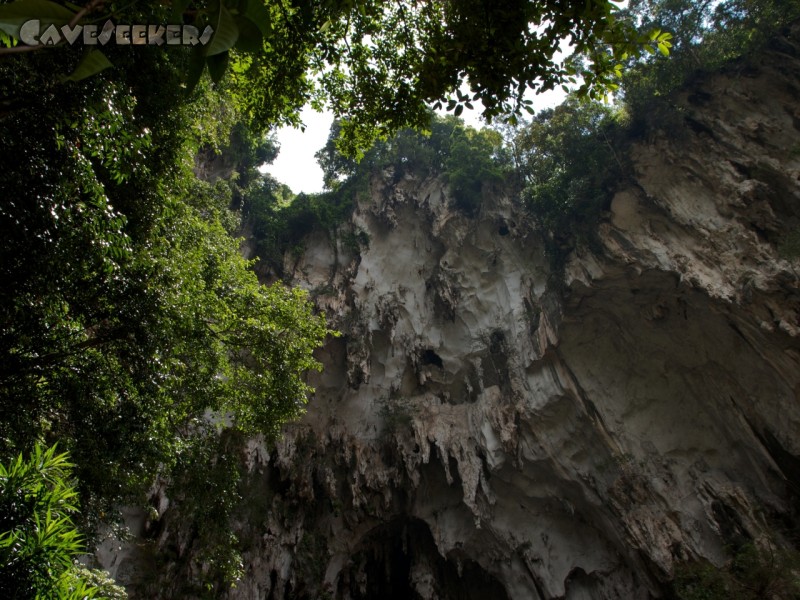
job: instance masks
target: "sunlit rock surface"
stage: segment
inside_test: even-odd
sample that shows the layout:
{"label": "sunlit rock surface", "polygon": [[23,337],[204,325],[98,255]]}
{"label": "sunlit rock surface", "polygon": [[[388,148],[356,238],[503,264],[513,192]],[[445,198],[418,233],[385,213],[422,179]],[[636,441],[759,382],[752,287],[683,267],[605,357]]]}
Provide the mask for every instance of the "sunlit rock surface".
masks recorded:
{"label": "sunlit rock surface", "polygon": [[350,227],[369,234],[369,246],[357,252],[319,232],[307,239],[304,257],[288,266],[296,283],[312,291],[343,336],[332,340],[318,354],[326,369],[312,378],[317,391],[302,422],[291,426],[275,449],[253,441],[247,450],[246,515],[240,523],[246,574],[228,598],[445,599],[640,599],[661,597],[677,563],[700,556],[721,564],[726,545],[745,538],[782,545],[797,526],[800,477],[800,365],[798,264],[779,257],[778,245],[800,222],[800,66],[797,41],[784,40],[756,61],[697,83],[680,97],[681,115],[634,146],[634,171],[616,194],[600,230],[603,251],[572,254],[562,278],[551,273],[539,233],[521,209],[499,191],[487,191],[479,216],[469,219],[454,209],[445,181],[376,174],[369,197],[358,204]]}

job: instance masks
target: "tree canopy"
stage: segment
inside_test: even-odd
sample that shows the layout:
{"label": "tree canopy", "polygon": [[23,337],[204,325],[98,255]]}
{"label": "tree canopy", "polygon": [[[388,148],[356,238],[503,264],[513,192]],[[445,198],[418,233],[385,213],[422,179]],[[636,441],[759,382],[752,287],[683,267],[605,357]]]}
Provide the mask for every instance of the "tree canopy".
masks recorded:
{"label": "tree canopy", "polygon": [[[18,39],[20,23],[27,17],[58,25],[102,22],[107,18],[126,23],[165,21],[192,23],[198,32],[210,27],[215,31],[206,45],[196,44],[184,72],[184,81],[192,89],[206,66],[214,82],[229,74],[236,104],[257,130],[283,123],[298,123],[298,110],[309,101],[316,106],[328,105],[341,121],[342,147],[350,154],[361,154],[375,138],[384,138],[406,127],[425,127],[429,106],[446,107],[457,114],[481,101],[486,119],[518,118],[524,110],[532,111],[526,91],[545,91],[564,84],[577,84],[582,94],[596,99],[615,89],[624,61],[648,48],[668,53],[670,34],[653,29],[640,33],[611,0],[562,0],[494,2],[479,0],[174,0],[145,9],[137,4],[90,2],[82,8],[46,0],[18,0],[0,7],[0,29]],[[70,77],[74,79],[87,76],[115,62],[106,49],[91,45]],[[6,52],[26,50],[18,46]]]}
{"label": "tree canopy", "polygon": [[[239,250],[237,205],[243,188],[257,175],[256,166],[276,152],[272,144],[247,128],[222,92],[201,81],[195,93],[201,101],[177,104],[168,94],[182,79],[187,57],[157,48],[115,49],[116,70],[77,82],[59,82],[59,74],[72,68],[76,58],[52,48],[0,62],[2,93],[0,169],[0,359],[0,455],[4,460],[57,441],[71,458],[82,511],[74,519],[91,543],[99,522],[114,522],[121,502],[144,506],[147,491],[158,475],[192,490],[206,490],[211,466],[196,468],[204,456],[237,455],[243,436],[259,433],[272,438],[283,423],[302,414],[309,392],[304,372],[320,367],[311,354],[330,332],[301,289],[262,285]],[[228,552],[217,564],[230,575],[237,568],[232,543],[214,533],[196,541]],[[237,491],[234,468],[221,480],[207,506],[229,506]]]}

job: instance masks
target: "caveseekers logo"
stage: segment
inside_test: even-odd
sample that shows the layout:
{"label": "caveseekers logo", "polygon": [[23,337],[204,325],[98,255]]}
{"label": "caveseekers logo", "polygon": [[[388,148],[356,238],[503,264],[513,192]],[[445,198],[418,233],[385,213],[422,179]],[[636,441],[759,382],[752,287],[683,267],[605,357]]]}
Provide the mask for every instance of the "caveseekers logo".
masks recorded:
{"label": "caveseekers logo", "polygon": [[94,24],[69,26],[69,24],[58,27],[52,24],[43,30],[40,20],[33,19],[23,23],[19,30],[19,40],[29,46],[52,46],[65,42],[71,45],[81,39],[84,45],[105,45],[109,43],[120,45],[174,45],[195,46],[199,44],[205,46],[212,38],[214,31],[211,26],[206,26],[202,33],[196,27],[189,25],[143,25],[115,24],[109,20],[101,27]]}

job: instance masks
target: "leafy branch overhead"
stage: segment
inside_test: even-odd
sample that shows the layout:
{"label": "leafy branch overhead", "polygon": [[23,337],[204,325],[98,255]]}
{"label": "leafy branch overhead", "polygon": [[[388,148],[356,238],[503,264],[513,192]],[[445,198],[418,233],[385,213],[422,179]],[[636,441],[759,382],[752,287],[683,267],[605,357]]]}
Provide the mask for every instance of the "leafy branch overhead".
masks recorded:
{"label": "leafy branch overhead", "polygon": [[[646,52],[669,54],[671,34],[658,30],[639,32],[611,0],[555,0],[490,3],[482,0],[434,0],[423,2],[416,0],[175,0],[165,5],[163,17],[169,22],[189,25],[202,32],[211,27],[214,36],[183,50],[192,54],[183,81],[191,92],[206,69],[215,83],[229,75],[238,105],[259,130],[283,123],[299,124],[298,110],[309,101],[316,106],[329,105],[342,122],[343,150],[357,156],[376,138],[385,138],[406,126],[425,127],[429,107],[446,107],[457,115],[481,102],[486,120],[506,119],[513,123],[533,108],[525,93],[546,91],[562,85],[578,86],[580,95],[597,99],[615,90],[626,59]],[[121,6],[95,0],[83,7],[49,0],[18,0],[0,6],[0,30],[18,40],[20,25],[28,19],[40,19],[43,25],[60,27],[102,22],[131,23],[134,17],[142,17],[134,3]],[[70,79],[78,81],[111,65],[97,47],[90,48]],[[31,49],[17,45],[0,50],[12,53]]]}

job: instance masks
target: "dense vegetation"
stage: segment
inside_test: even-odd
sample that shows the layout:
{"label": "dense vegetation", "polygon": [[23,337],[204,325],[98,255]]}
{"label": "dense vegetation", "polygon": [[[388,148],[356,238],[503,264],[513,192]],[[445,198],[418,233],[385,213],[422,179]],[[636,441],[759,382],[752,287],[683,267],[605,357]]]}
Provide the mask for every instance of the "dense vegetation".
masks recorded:
{"label": "dense vegetation", "polygon": [[678,565],[672,586],[672,590],[677,600],[761,600],[767,598],[778,600],[793,600],[800,597],[800,553],[772,547],[760,548],[751,542],[739,544],[738,548],[728,548],[732,557],[721,569],[705,561],[694,561]]}
{"label": "dense vegetation", "polygon": [[[317,365],[310,354],[328,332],[301,291],[260,285],[231,234],[239,225],[233,206],[271,147],[239,126],[223,89],[212,90],[203,82],[191,104],[169,101],[166,91],[178,83],[184,57],[152,47],[115,55],[121,76],[60,84],[58,77],[71,59],[67,55],[35,53],[0,63],[6,112],[0,121],[3,201],[0,207],[0,380],[0,453],[6,458],[31,451],[38,441],[69,451],[82,510],[78,523],[89,537],[101,521],[113,520],[120,502],[142,505],[156,475],[206,494],[208,467],[197,468],[225,444],[228,455],[237,456],[238,447],[218,431],[223,420],[239,433],[274,435],[281,423],[300,414],[309,391],[302,374]],[[186,502],[201,517],[214,508],[222,512],[235,501],[235,461],[217,461],[232,468],[203,506]],[[193,174],[197,158],[216,153],[214,148],[226,154],[238,176],[206,182]],[[211,527],[198,536],[198,544],[226,547],[229,553],[215,562],[230,577],[237,565],[227,533]],[[224,531],[226,520],[209,521]],[[0,567],[0,578],[14,576]]]}
{"label": "dense vegetation", "polygon": [[[162,3],[146,17],[181,20],[203,30],[213,26],[214,34],[207,46],[197,45],[181,73],[191,88],[205,68],[216,82],[228,75],[236,93],[234,100],[253,127],[259,130],[279,122],[297,122],[299,109],[308,102],[329,104],[342,121],[344,145],[351,154],[366,150],[373,138],[388,136],[407,126],[424,126],[432,102],[458,113],[480,99],[486,118],[518,117],[531,103],[523,96],[528,89],[546,90],[581,78],[581,93],[598,98],[613,87],[622,61],[649,48],[668,52],[669,35],[637,30],[629,20],[618,18],[618,6],[610,0],[515,2],[383,0],[280,0],[265,2],[242,0],[175,0]],[[83,9],[42,0],[16,0],[12,8],[0,8],[0,28],[8,35],[18,36],[22,15],[34,15],[56,25],[104,20],[108,15],[123,23],[142,22],[142,8],[135,3],[90,2]],[[76,79],[118,62],[103,49],[93,48],[71,76]],[[568,42],[571,54],[562,60],[557,56],[562,42]]]}
{"label": "dense vegetation", "polygon": [[560,106],[500,129],[475,131],[452,117],[443,118],[429,113],[422,132],[402,129],[392,139],[375,142],[360,161],[349,158],[339,143],[342,123],[335,123],[326,146],[317,154],[329,192],[319,196],[302,196],[292,202],[290,193],[282,189],[278,202],[271,192],[274,182],[267,185],[267,194],[253,200],[257,239],[261,241],[259,252],[275,272],[281,273],[284,251],[298,246],[303,236],[316,227],[332,233],[347,215],[357,194],[366,190],[369,177],[377,170],[391,169],[398,180],[408,171],[419,177],[433,174],[447,178],[456,206],[471,217],[477,214],[483,189],[501,181],[522,201],[540,227],[551,264],[557,272],[575,246],[592,246],[597,225],[610,202],[614,189],[630,175],[626,147],[651,127],[680,122],[682,110],[672,102],[672,92],[698,74],[714,70],[761,47],[776,30],[800,16],[798,4],[790,0],[732,0],[720,3],[700,3],[689,0],[632,1],[626,12],[628,18],[647,27],[658,25],[672,34],[675,44],[669,60],[654,52],[646,59],[630,56],[614,104],[587,100],[576,93]]}
{"label": "dense vegetation", "polygon": [[[281,285],[261,286],[235,238],[245,217],[265,268],[281,274],[284,256],[317,227],[356,249],[370,242],[363,232],[341,229],[356,197],[367,190],[374,171],[446,177],[455,208],[476,217],[485,191],[508,184],[539,223],[555,267],[576,246],[589,243],[615,184],[625,177],[624,142],[653,115],[670,109],[669,92],[700,68],[713,68],[759,45],[774,27],[797,16],[797,4],[789,0],[732,0],[714,5],[677,0],[632,3],[626,17],[609,2],[387,2],[363,0],[225,3],[167,2],[145,8],[133,3],[91,3],[86,17],[157,23],[174,18],[218,28],[212,53],[180,48],[106,46],[102,51],[112,67],[98,73],[73,49],[61,47],[25,52],[5,47],[0,58],[0,190],[0,462],[8,465],[1,473],[0,590],[38,589],[41,597],[68,597],[83,584],[117,594],[94,574],[73,567],[80,531],[89,548],[100,525],[115,521],[120,503],[146,504],[149,486],[160,477],[192,532],[192,555],[207,574],[194,593],[235,580],[241,565],[227,525],[236,506],[241,446],[250,434],[276,435],[282,423],[299,415],[309,392],[302,375],[317,366],[311,353],[330,333],[303,293]],[[255,169],[278,151],[264,133],[277,123],[297,123],[299,107],[326,98],[340,117],[319,157],[329,190],[323,195],[300,196]],[[526,89],[548,89],[582,75],[584,96],[602,96],[616,88],[612,77],[627,61],[622,104],[611,106],[572,99],[525,122]],[[640,48],[666,51],[669,37],[636,34],[633,24],[665,24],[677,41],[672,62],[637,59]],[[467,127],[455,116],[481,99],[488,117],[509,119],[502,132]],[[560,39],[568,37],[586,59],[552,60]],[[37,542],[31,532],[52,521],[52,544]],[[429,110],[438,103],[455,115],[435,118]],[[22,4],[53,10],[44,0],[19,0]],[[0,2],[0,25],[11,5]],[[71,462],[51,449],[56,442]],[[199,76],[206,67],[215,83]]]}

